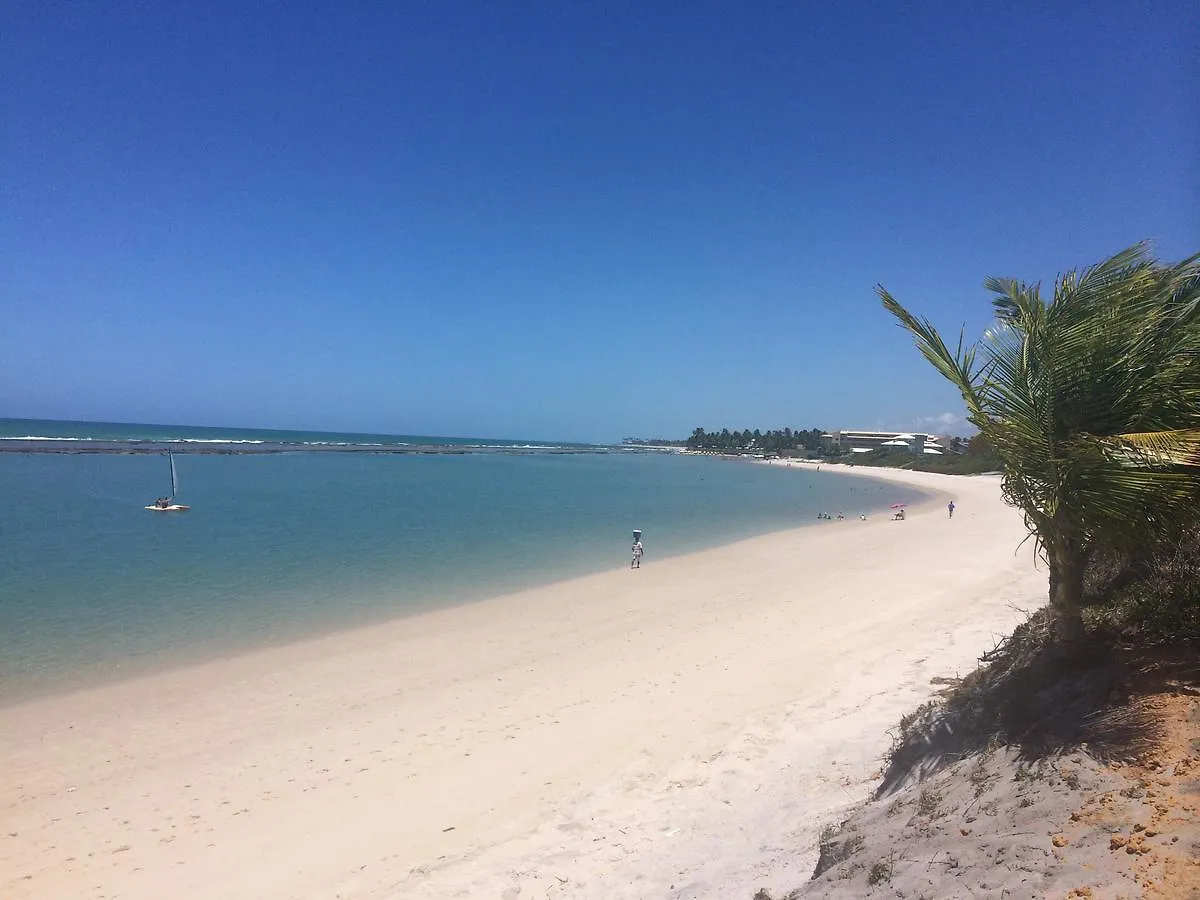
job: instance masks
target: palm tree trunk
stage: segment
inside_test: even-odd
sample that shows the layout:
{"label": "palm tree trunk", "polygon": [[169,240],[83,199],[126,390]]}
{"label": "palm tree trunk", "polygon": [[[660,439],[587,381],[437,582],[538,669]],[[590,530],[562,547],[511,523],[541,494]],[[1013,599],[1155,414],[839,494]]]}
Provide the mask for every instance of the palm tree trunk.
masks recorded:
{"label": "palm tree trunk", "polygon": [[1071,644],[1080,642],[1085,638],[1082,617],[1082,608],[1085,553],[1075,542],[1065,542],[1049,550],[1048,556],[1050,583],[1049,606],[1055,637],[1060,644]]}

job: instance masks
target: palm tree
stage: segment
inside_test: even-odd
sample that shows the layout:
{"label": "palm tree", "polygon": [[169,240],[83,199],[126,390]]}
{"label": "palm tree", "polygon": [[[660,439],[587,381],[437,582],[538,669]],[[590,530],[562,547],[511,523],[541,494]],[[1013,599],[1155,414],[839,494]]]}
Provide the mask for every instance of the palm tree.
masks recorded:
{"label": "palm tree", "polygon": [[875,288],[884,305],[915,338],[918,349],[962,394],[970,419],[1002,459],[1004,499],[1022,511],[1049,569],[1049,607],[1059,641],[1072,642],[1083,637],[1081,609],[1084,573],[1091,554],[1099,547],[1136,547],[1165,537],[1200,515],[1200,254],[1171,267],[1155,261],[1145,245],[1136,245],[1094,266],[1058,277],[1050,302],[1042,299],[1039,285],[989,277],[997,321],[978,345],[951,351],[927,319],[912,316],[880,285]]}

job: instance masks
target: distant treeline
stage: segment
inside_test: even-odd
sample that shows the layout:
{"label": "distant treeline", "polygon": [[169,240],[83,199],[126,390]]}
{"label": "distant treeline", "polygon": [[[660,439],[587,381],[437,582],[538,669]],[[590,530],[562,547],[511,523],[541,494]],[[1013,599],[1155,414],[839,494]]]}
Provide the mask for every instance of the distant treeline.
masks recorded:
{"label": "distant treeline", "polygon": [[625,438],[623,442],[628,445],[684,447],[695,450],[711,450],[732,453],[776,453],[780,454],[801,453],[817,454],[822,452],[822,429],[794,430],[790,428],[762,431],[758,429],[732,430],[725,428],[718,431],[709,432],[699,426],[684,440],[668,438]]}
{"label": "distant treeline", "polygon": [[806,430],[786,428],[762,432],[758,429],[741,431],[724,428],[720,431],[709,432],[699,426],[683,444],[690,449],[730,452],[792,453],[799,452],[816,454],[821,452],[823,429],[813,428]]}

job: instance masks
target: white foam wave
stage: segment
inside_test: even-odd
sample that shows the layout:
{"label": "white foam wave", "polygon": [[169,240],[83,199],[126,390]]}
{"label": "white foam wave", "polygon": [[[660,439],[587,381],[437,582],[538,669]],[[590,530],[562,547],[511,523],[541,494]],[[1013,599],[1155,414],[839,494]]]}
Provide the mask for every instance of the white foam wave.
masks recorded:
{"label": "white foam wave", "polygon": [[300,442],[304,446],[333,446],[356,447],[373,447],[396,446],[408,446],[407,442],[397,442],[392,444],[365,442],[352,442],[310,441],[312,442]]}
{"label": "white foam wave", "polygon": [[32,435],[24,436],[10,436],[0,437],[0,440],[23,441],[91,441],[96,439],[88,437],[56,437]]}
{"label": "white foam wave", "polygon": [[261,440],[223,438],[207,439],[185,438],[173,438],[161,439],[148,438],[144,439],[122,439],[122,442],[129,441],[153,442],[158,443],[187,443],[210,444],[262,444],[268,442]]}
{"label": "white foam wave", "polygon": [[522,444],[449,444],[443,446],[454,447],[464,447],[474,449],[521,449],[544,450],[553,450],[562,449],[564,445],[544,445]]}
{"label": "white foam wave", "polygon": [[[238,445],[287,444],[292,442],[255,439],[216,438],[158,438],[150,437],[124,438],[69,437],[32,435],[18,436],[0,436],[0,441],[29,441],[92,442],[119,444],[145,443],[168,444],[205,444]],[[410,442],[395,442],[391,443],[375,442],[337,441],[297,441],[299,446],[360,447],[397,447],[420,446],[472,449],[506,449],[551,450],[561,449],[562,445],[516,444],[507,443],[503,444],[474,443],[470,444],[414,444]]]}
{"label": "white foam wave", "polygon": [[235,444],[262,444],[268,442],[261,440],[224,438],[210,439],[178,438],[158,438],[148,437],[126,438],[66,437],[54,436],[26,435],[24,436],[1,436],[0,440],[17,441],[52,441],[75,442],[95,442],[119,444],[130,443]]}

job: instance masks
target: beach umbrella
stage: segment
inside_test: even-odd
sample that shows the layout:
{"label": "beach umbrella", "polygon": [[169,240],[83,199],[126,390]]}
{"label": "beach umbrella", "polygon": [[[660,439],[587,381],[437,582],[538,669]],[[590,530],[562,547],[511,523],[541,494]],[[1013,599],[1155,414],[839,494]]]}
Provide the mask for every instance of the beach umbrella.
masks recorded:
{"label": "beach umbrella", "polygon": [[894,503],[888,508],[895,509],[905,508],[907,504],[903,503]]}

